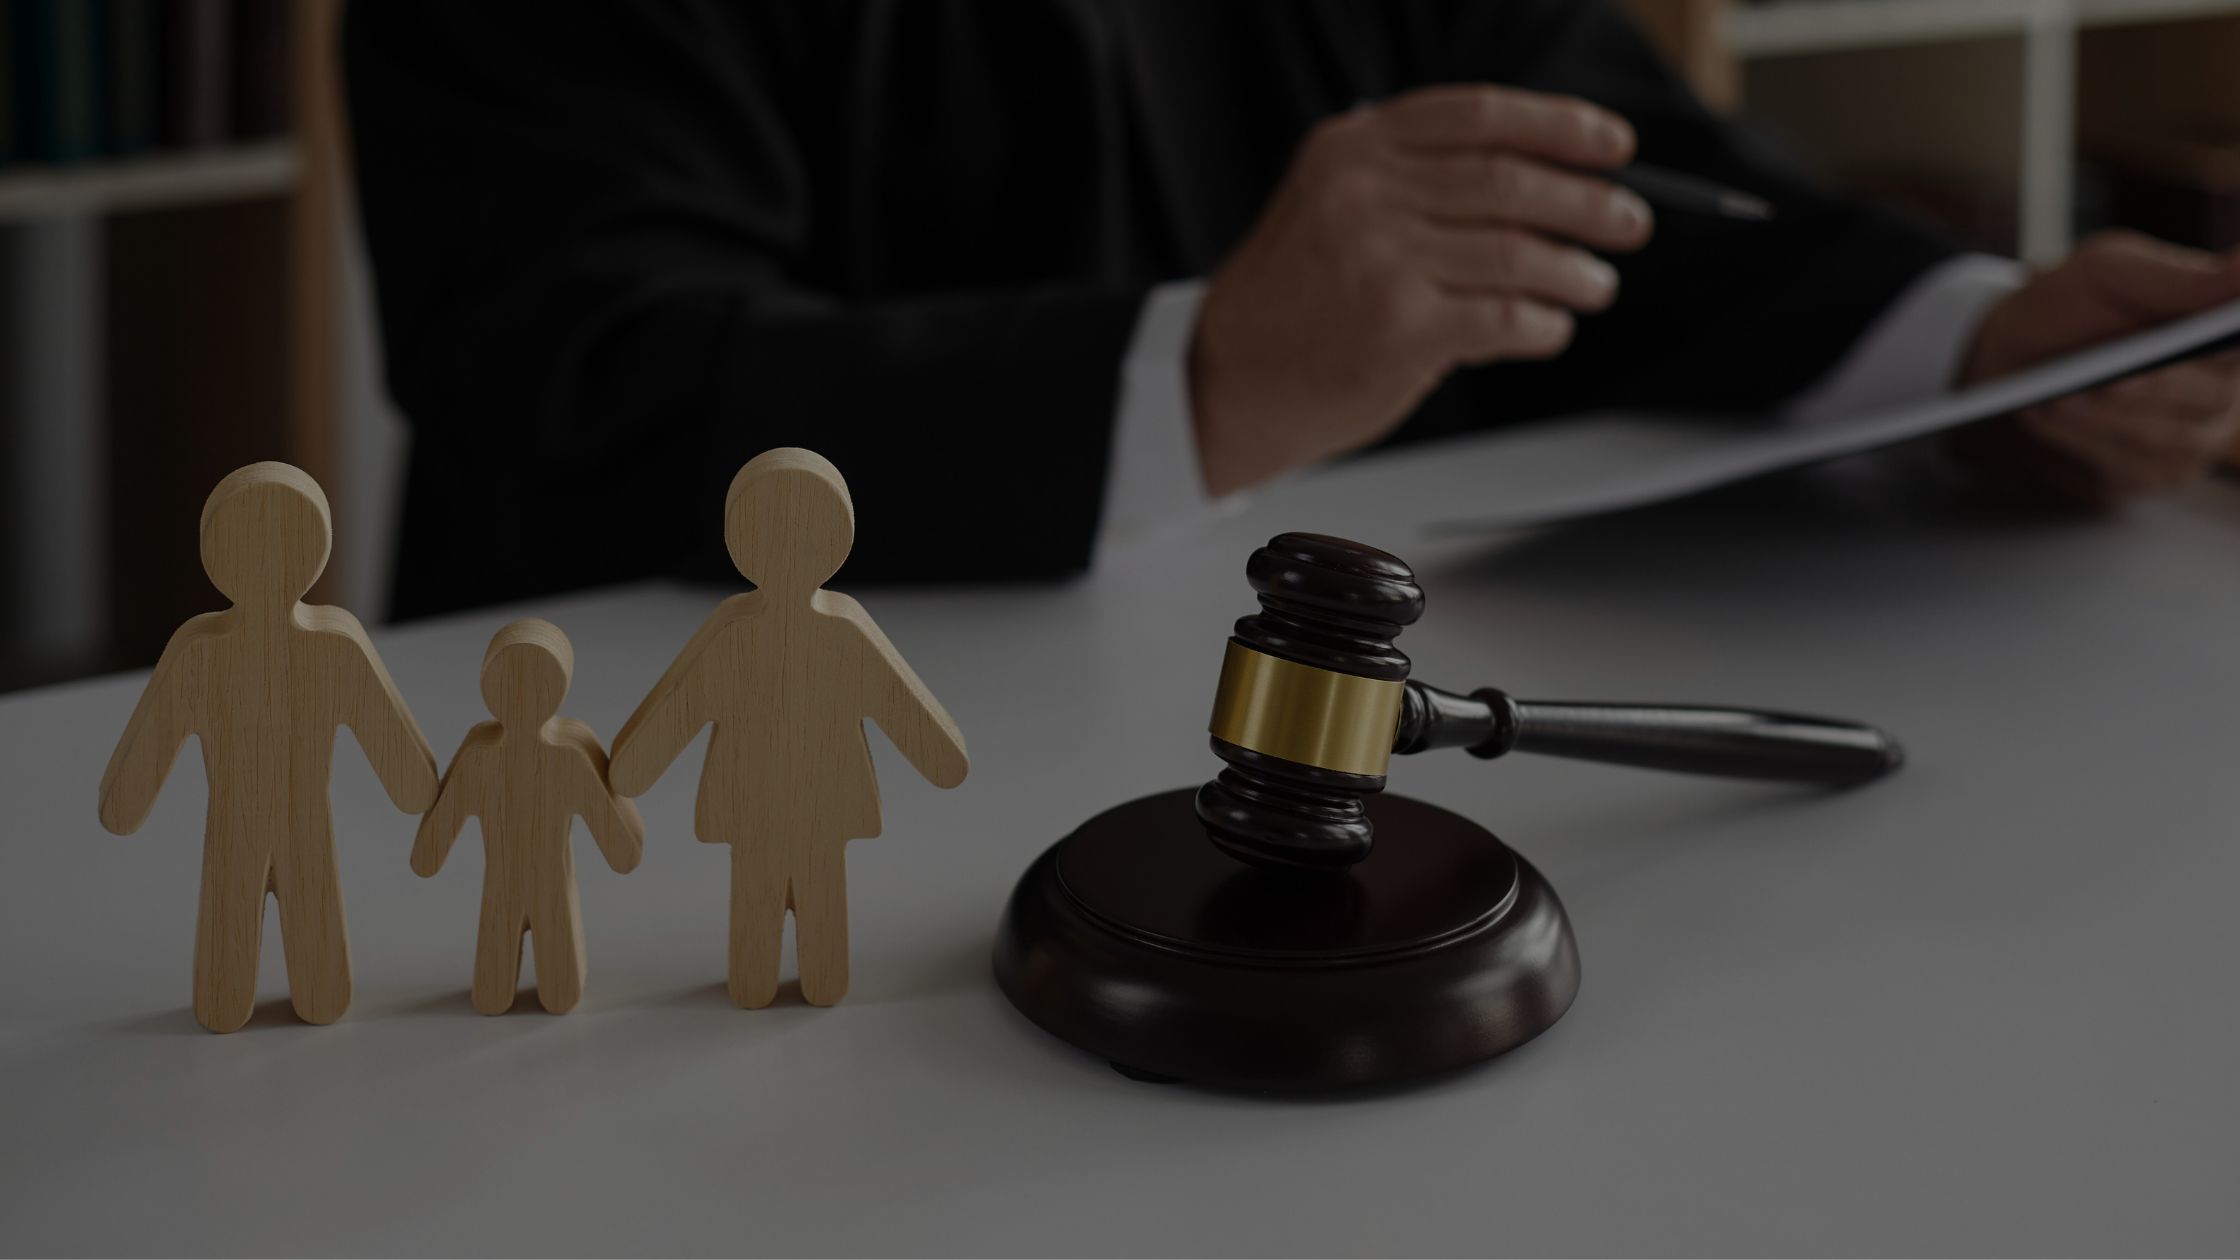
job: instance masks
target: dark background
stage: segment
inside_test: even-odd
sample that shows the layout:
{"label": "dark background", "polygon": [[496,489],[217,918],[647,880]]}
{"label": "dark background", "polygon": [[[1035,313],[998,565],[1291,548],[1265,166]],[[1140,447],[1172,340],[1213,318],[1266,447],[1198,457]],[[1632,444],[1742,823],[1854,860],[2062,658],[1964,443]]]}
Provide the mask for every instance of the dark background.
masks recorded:
{"label": "dark background", "polygon": [[[177,622],[216,603],[194,553],[200,500],[224,472],[255,459],[286,458],[318,477],[336,508],[336,553],[319,595],[382,619],[403,428],[381,391],[362,252],[352,218],[334,39],[339,0],[0,0],[0,690],[150,663]],[[2040,261],[2059,256],[2078,233],[2117,223],[2206,248],[2240,243],[2240,0],[1628,0],[1641,22],[1712,104],[1745,114],[1831,181],[1917,209],[1980,247]]]}

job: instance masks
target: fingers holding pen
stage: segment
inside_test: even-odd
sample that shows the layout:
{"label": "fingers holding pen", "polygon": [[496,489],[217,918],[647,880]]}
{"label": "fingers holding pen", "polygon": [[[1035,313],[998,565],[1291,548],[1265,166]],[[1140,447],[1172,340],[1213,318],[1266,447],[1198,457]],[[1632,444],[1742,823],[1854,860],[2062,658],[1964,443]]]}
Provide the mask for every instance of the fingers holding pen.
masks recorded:
{"label": "fingers holding pen", "polygon": [[1498,225],[1548,234],[1598,250],[1625,252],[1645,245],[1653,229],[1653,212],[1637,193],[1587,172],[1617,169],[1632,158],[1636,144],[1632,128],[1622,117],[1580,99],[1484,85],[1458,85],[1425,89],[1393,99],[1372,116],[1384,146],[1394,194],[1410,211],[1438,222],[1474,226]]}
{"label": "fingers holding pen", "polygon": [[1614,253],[1641,247],[1651,232],[1651,214],[1639,195],[1598,176],[1631,160],[1635,135],[1622,119],[1581,100],[1480,85],[1429,88],[1328,118],[1310,130],[1260,218],[1212,276],[1198,310],[1189,359],[1193,424],[1204,484],[1216,495],[1257,483],[1282,471],[1371,443],[1389,432],[1458,365],[1554,357],[1571,345],[1580,317],[1606,309],[1618,298],[1618,273],[1594,251]]}
{"label": "fingers holding pen", "polygon": [[1471,151],[1433,154],[1401,152],[1393,155],[1395,193],[1412,211],[1437,221],[1460,224],[1504,224],[1551,234],[1601,251],[1629,252],[1645,246],[1653,231],[1653,212],[1637,193],[1606,180],[1559,169],[1518,155],[1498,152]]}
{"label": "fingers holding pen", "polygon": [[1376,121],[1398,146],[1427,150],[1461,149],[1518,153],[1577,169],[1615,169],[1632,159],[1637,138],[1625,118],[1581,99],[1484,84],[1455,84],[1419,89],[1394,98],[1375,110]]}
{"label": "fingers holding pen", "polygon": [[1475,365],[1514,360],[1529,361],[1555,358],[1567,350],[1577,330],[1573,313],[1555,305],[1506,292],[1471,295],[1446,295],[1440,324],[1449,357],[1458,363]]}
{"label": "fingers holding pen", "polygon": [[1423,223],[1410,233],[1428,271],[1443,288],[1459,294],[1511,294],[1584,314],[1606,309],[1616,298],[1619,285],[1617,269],[1591,253],[1525,230],[1510,227],[1466,228]]}
{"label": "fingers holding pen", "polygon": [[[1653,213],[1639,194],[1583,171],[1612,168],[1631,158],[1634,136],[1624,119],[1581,100],[1482,86],[1425,89],[1393,100],[1378,112],[1389,145],[1382,154],[1387,193],[1413,221],[1407,238],[1430,276],[1456,299],[1472,345],[1534,346],[1525,358],[1558,352],[1570,341],[1573,314],[1604,310],[1617,298],[1618,272],[1590,251],[1625,252],[1644,246],[1653,230]],[[1463,361],[1483,361],[1480,353],[1467,353]]]}

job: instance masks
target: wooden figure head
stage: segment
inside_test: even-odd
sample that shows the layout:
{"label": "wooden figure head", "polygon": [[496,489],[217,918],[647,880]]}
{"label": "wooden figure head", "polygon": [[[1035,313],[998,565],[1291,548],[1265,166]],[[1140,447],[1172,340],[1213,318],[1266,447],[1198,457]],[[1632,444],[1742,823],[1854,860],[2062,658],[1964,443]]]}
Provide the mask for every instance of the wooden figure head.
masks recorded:
{"label": "wooden figure head", "polygon": [[732,482],[726,500],[725,533],[728,550],[739,572],[762,590],[803,596],[826,583],[838,570],[852,549],[855,516],[847,485],[838,470],[822,456],[803,448],[778,448],[760,454],[743,467]]}
{"label": "wooden figure head", "polygon": [[331,513],[324,492],[308,474],[286,463],[267,461],[242,467],[222,479],[206,501],[200,520],[200,549],[205,570],[216,587],[236,605],[290,607],[308,592],[325,568],[332,543]]}
{"label": "wooden figure head", "polygon": [[510,729],[534,729],[556,715],[572,680],[573,660],[572,645],[562,631],[546,620],[531,618],[510,623],[494,635],[486,651],[481,672],[481,690],[490,712]]}

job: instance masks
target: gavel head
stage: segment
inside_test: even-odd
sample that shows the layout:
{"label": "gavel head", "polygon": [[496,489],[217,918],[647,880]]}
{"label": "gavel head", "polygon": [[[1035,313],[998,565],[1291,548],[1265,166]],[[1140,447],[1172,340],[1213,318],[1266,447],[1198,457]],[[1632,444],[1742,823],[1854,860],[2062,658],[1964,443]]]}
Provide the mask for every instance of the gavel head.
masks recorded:
{"label": "gavel head", "polygon": [[1423,613],[1424,596],[1407,564],[1386,552],[1344,539],[1286,532],[1252,553],[1246,571],[1262,610],[1237,621],[1227,647],[1209,728],[1213,750],[1227,766],[1196,795],[1196,811],[1215,845],[1240,860],[1262,866],[1317,870],[1341,869],[1368,856],[1374,835],[1361,798],[1383,788],[1411,663],[1392,640]]}

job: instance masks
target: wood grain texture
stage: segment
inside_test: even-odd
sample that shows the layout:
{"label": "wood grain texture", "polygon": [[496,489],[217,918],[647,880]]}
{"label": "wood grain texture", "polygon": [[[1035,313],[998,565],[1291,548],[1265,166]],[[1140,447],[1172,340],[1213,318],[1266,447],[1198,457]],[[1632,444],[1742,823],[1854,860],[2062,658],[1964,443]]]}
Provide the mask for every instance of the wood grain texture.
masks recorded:
{"label": "wood grain texture", "polygon": [[205,571],[233,606],[189,619],[171,638],[117,746],[99,788],[99,819],[112,833],[129,834],[144,822],[185,738],[193,734],[201,744],[209,797],[194,968],[194,1012],[204,1026],[219,1033],[238,1029],[252,1013],[265,896],[277,896],[292,1005],[300,1018],[317,1025],[334,1021],[350,1004],[350,966],[329,806],[328,782],[337,725],[348,725],[396,806],[418,814],[434,800],[438,783],[433,754],[358,621],[344,610],[300,603],[324,567],[331,544],[331,517],[323,492],[309,476],[290,465],[260,462],[230,473],[212,492],[201,515],[200,542]]}
{"label": "wood grain texture", "polygon": [[875,721],[920,774],[944,789],[962,782],[969,768],[964,740],[953,722],[855,599],[819,588],[838,570],[853,544],[854,514],[844,479],[828,461],[810,451],[786,447],[759,455],[736,475],[726,500],[726,541],[736,567],[759,588],[723,601],[668,668],[616,738],[612,784],[625,797],[645,793],[704,725],[713,725],[696,806],[696,834],[703,842],[732,845],[729,993],[741,1008],[762,1008],[775,998],[785,913],[794,913],[802,995],[814,1005],[837,1003],[849,986],[844,851],[846,840],[879,835],[882,821],[863,720]]}
{"label": "wood grain texture", "polygon": [[474,1007],[485,1014],[503,1013],[514,1002],[524,933],[535,941],[538,1001],[555,1015],[572,1010],[582,995],[588,960],[569,840],[573,817],[582,816],[612,870],[623,874],[635,868],[642,854],[645,825],[634,806],[609,792],[607,756],[590,726],[557,714],[573,675],[573,649],[563,632],[545,620],[527,619],[509,624],[492,637],[480,672],[482,693],[495,719],[472,728],[446,771],[436,802],[421,822],[411,856],[412,870],[426,878],[439,872],[467,817],[478,817],[485,853],[483,894],[471,993]]}

